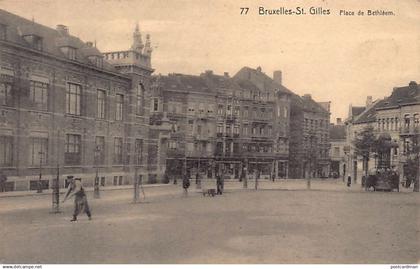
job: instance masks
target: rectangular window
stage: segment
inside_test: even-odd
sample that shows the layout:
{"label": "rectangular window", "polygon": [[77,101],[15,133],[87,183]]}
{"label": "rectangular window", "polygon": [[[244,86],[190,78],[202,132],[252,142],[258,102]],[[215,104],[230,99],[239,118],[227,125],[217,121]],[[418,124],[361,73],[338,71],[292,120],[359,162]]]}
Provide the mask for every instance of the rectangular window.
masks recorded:
{"label": "rectangular window", "polygon": [[247,113],[249,113],[248,110],[249,108],[248,107],[244,107],[243,116],[245,118],[247,118],[249,114]]}
{"label": "rectangular window", "polygon": [[231,127],[232,126],[228,125],[226,127],[226,135],[231,135]]}
{"label": "rectangular window", "polygon": [[135,154],[136,164],[138,165],[142,163],[143,147],[143,140],[141,139],[136,139],[135,142]]}
{"label": "rectangular window", "polygon": [[235,126],[233,132],[234,130],[234,134],[237,135],[239,134],[239,127],[237,126]]}
{"label": "rectangular window", "polygon": [[105,137],[103,136],[96,136],[95,139],[95,162],[97,165],[101,165],[104,164],[105,160]]}
{"label": "rectangular window", "polygon": [[72,60],[76,60],[76,48],[71,47],[67,47],[65,53],[66,51],[65,55],[66,54],[68,59]]}
{"label": "rectangular window", "polygon": [[123,146],[123,139],[118,137],[114,138],[114,164],[122,164],[122,160]]}
{"label": "rectangular window", "polygon": [[35,35],[33,35],[32,40],[32,45],[34,49],[41,51],[43,50],[43,38]]}
{"label": "rectangular window", "polygon": [[30,81],[30,91],[29,96],[30,100],[35,108],[40,110],[44,110],[44,111],[48,110],[48,85],[49,84],[36,81]]}
{"label": "rectangular window", "polygon": [[227,105],[227,115],[232,115],[232,106],[231,105]]}
{"label": "rectangular window", "polygon": [[12,85],[9,83],[4,82],[0,82],[0,105],[11,106],[13,105],[12,92]]}
{"label": "rectangular window", "polygon": [[217,132],[218,134],[222,134],[223,132],[223,125],[217,125]]}
{"label": "rectangular window", "polygon": [[65,149],[65,164],[72,165],[76,165],[81,164],[81,135],[73,134],[67,134],[66,136]]}
{"label": "rectangular window", "polygon": [[169,143],[168,147],[173,150],[175,150],[177,147],[177,141],[169,141]]}
{"label": "rectangular window", "polygon": [[153,98],[153,111],[155,112],[159,111],[159,99],[157,98]]}
{"label": "rectangular window", "polygon": [[121,94],[116,94],[116,107],[115,116],[115,120],[120,121],[124,120],[123,119],[123,112],[124,100],[124,96]]}
{"label": "rectangular window", "polygon": [[66,112],[67,114],[76,115],[81,115],[81,85],[70,83],[68,83],[68,85],[66,95]]}
{"label": "rectangular window", "polygon": [[12,166],[13,164],[13,137],[11,136],[0,136],[0,165],[1,167]]}
{"label": "rectangular window", "polygon": [[101,119],[105,119],[106,103],[106,92],[103,90],[99,90],[98,88],[97,93],[97,118]]}
{"label": "rectangular window", "polygon": [[246,137],[248,134],[248,125],[244,125],[243,128],[243,133]]}
{"label": "rectangular window", "polygon": [[138,115],[142,115],[143,101],[143,96],[144,88],[142,84],[138,84],[140,85],[137,87],[136,106],[136,114]]}
{"label": "rectangular window", "polygon": [[35,138],[31,138],[30,153],[31,158],[31,162],[30,162],[32,166],[40,165],[40,163],[45,164],[49,163],[48,162],[48,139],[46,138],[39,138],[33,137]]}
{"label": "rectangular window", "polygon": [[223,107],[224,106],[219,104],[218,107],[218,115],[220,115],[220,116],[224,114]]}
{"label": "rectangular window", "polygon": [[239,116],[240,107],[239,106],[235,106],[234,109],[234,114],[235,116]]}

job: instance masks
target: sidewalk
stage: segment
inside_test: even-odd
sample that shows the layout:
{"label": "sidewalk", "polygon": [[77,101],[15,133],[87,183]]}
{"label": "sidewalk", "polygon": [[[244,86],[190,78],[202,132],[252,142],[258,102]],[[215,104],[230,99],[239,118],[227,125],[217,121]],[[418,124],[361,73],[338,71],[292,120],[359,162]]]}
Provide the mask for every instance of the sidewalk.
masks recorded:
{"label": "sidewalk", "polygon": [[[323,191],[367,192],[361,186],[360,184],[352,184],[351,187],[347,187],[346,183],[339,179],[311,179],[311,186],[309,190],[307,187],[307,179],[276,179],[274,182],[270,180],[258,180],[258,190],[277,190],[296,191],[300,190]],[[249,180],[247,189],[243,188],[244,183],[237,180],[231,180],[225,181],[224,189],[229,192],[234,190],[241,191],[247,191],[255,190],[255,180]],[[22,191],[4,192],[0,193],[0,198],[29,196],[50,195],[52,194],[52,189],[44,190],[42,193],[37,193],[36,190],[30,191]],[[191,186],[189,190],[190,193],[201,193],[203,188],[216,188],[215,179],[206,181],[206,183],[202,182],[202,188],[197,188],[194,180],[191,181]],[[133,185],[122,185],[118,186],[110,186],[100,187],[101,192],[105,191],[126,190],[133,189]],[[166,184],[143,184],[144,189],[159,187],[177,186],[181,189],[182,182],[178,179],[178,184],[173,184],[173,182]],[[400,192],[413,192],[413,188],[407,188],[400,186]],[[92,187],[85,187],[86,192],[93,192],[94,188]],[[67,189],[61,188],[59,193],[65,193]]]}
{"label": "sidewalk", "polygon": [[[52,195],[53,190],[51,189],[44,189],[42,193],[37,193],[37,191],[36,190],[26,191],[21,191],[1,192],[0,195],[0,200],[1,198],[12,197],[31,196],[46,195]],[[120,185],[116,186],[102,186],[100,187],[100,191],[106,191],[121,190],[132,189],[134,185]],[[159,187],[163,186],[167,186],[169,184],[144,184],[143,187],[146,188]],[[94,187],[84,187],[85,191],[88,192],[92,192],[94,191]],[[68,190],[65,188],[60,188],[60,192],[61,194],[66,192]]]}

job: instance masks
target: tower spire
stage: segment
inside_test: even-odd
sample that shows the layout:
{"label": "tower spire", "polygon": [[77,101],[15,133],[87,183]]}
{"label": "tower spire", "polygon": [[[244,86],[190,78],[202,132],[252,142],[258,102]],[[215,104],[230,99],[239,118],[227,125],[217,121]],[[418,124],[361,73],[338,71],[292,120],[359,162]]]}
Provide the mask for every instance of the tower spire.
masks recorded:
{"label": "tower spire", "polygon": [[144,54],[150,56],[153,50],[151,45],[150,34],[147,34],[146,37],[144,52]]}
{"label": "tower spire", "polygon": [[142,40],[141,35],[139,28],[139,24],[137,21],[135,28],[135,30],[133,34],[133,43],[131,49],[136,51],[140,53],[141,53],[144,47]]}

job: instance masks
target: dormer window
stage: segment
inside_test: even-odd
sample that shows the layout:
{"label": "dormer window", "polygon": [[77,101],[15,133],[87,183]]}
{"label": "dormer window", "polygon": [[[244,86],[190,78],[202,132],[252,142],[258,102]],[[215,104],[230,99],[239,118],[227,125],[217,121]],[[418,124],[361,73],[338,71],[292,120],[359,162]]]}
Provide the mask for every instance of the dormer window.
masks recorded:
{"label": "dormer window", "polygon": [[31,34],[33,35],[28,35],[24,36],[24,39],[30,44],[32,48],[37,50],[42,51],[43,47],[43,38],[39,36],[35,35]]}
{"label": "dormer window", "polygon": [[103,67],[103,58],[99,56],[89,56],[89,59],[96,67],[101,68]]}
{"label": "dormer window", "polygon": [[61,47],[60,49],[67,58],[71,60],[76,60],[76,48],[68,46],[64,46],[66,47]]}
{"label": "dormer window", "polygon": [[7,26],[3,24],[0,24],[0,40],[6,40],[7,38]]}

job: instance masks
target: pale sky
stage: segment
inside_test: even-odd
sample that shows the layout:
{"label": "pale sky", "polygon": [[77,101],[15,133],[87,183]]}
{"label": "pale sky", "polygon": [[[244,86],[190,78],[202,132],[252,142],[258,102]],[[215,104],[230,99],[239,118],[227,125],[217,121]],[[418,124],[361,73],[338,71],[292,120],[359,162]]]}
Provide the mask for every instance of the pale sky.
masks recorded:
{"label": "pale sky", "polygon": [[[178,73],[195,74],[208,70],[221,74],[228,72],[233,75],[243,66],[256,67],[261,66],[263,71],[271,77],[274,70],[283,70],[283,85],[300,95],[309,93],[318,101],[332,101],[331,122],[337,117],[346,118],[349,104],[363,105],[368,94],[375,99],[390,95],[393,87],[406,85],[413,80],[420,83],[420,0],[370,0],[335,1],[319,0],[308,1],[290,0],[231,1],[215,0],[180,0],[176,1],[140,0],[0,0],[0,8],[51,27],[60,24],[68,25],[70,32],[85,41],[96,41],[100,51],[124,50],[130,48],[134,26],[137,20],[144,38],[148,32],[155,47],[152,58],[152,64],[156,74]],[[259,6],[273,9],[303,7],[308,14],[310,6],[330,9],[331,16],[300,15],[258,16]],[[339,16],[340,9],[356,11],[369,9],[393,11],[396,16]],[[250,7],[248,15],[240,15],[240,7]]]}

